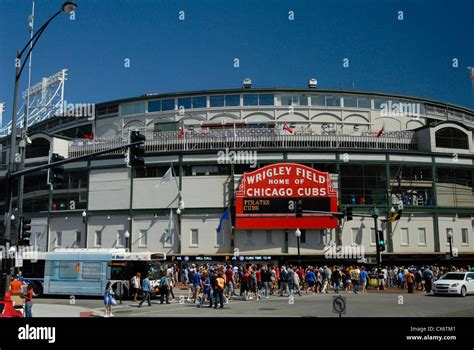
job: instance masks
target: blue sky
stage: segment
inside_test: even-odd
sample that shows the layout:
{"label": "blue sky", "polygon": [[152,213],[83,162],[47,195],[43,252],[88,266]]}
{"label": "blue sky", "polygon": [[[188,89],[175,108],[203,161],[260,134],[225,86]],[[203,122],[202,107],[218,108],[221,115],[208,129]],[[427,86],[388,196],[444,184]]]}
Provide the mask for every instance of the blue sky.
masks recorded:
{"label": "blue sky", "polygon": [[[75,21],[70,21],[67,15],[62,15],[49,26],[34,51],[33,66],[33,83],[63,68],[69,68],[69,78],[66,84],[66,99],[70,102],[98,102],[141,95],[148,92],[166,92],[239,87],[244,77],[251,77],[255,87],[305,87],[309,77],[317,77],[320,88],[351,89],[354,81],[356,90],[384,92],[427,97],[474,108],[474,97],[465,68],[474,65],[474,1],[456,0],[291,0],[199,0],[180,1],[162,0],[79,0]],[[31,9],[31,0],[0,0],[0,100],[8,103],[4,123],[10,118],[13,87],[15,52],[28,41],[27,19]],[[36,28],[60,7],[62,0],[36,0]],[[240,68],[233,68],[233,58],[240,58]],[[459,69],[452,68],[453,57],[459,59]],[[404,11],[404,21],[397,20],[397,11]],[[23,74],[21,91],[25,90],[27,74]],[[185,11],[185,21],[179,21],[179,11]],[[131,68],[124,68],[125,58],[130,58]],[[343,68],[343,58],[349,58],[349,68]],[[294,11],[294,21],[288,19],[288,11]]]}

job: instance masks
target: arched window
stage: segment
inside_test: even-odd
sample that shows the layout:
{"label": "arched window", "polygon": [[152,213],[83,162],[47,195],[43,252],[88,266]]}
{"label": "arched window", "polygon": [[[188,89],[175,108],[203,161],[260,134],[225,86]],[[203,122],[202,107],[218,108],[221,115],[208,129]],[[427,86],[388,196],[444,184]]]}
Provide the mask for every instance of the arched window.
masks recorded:
{"label": "arched window", "polygon": [[46,157],[49,155],[50,143],[47,139],[43,138],[37,138],[32,141],[32,144],[26,146],[26,158]]}
{"label": "arched window", "polygon": [[437,131],[435,135],[436,141],[436,147],[444,148],[469,149],[468,135],[462,131],[458,129],[450,127],[446,127],[441,129]]}

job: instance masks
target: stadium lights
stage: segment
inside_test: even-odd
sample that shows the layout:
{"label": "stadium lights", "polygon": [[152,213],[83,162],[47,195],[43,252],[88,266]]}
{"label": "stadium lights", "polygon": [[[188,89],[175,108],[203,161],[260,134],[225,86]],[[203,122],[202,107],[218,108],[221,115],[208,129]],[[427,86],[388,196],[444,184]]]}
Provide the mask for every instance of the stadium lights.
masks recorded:
{"label": "stadium lights", "polygon": [[311,88],[316,88],[317,86],[317,80],[313,78],[311,78],[308,82],[308,87]]}

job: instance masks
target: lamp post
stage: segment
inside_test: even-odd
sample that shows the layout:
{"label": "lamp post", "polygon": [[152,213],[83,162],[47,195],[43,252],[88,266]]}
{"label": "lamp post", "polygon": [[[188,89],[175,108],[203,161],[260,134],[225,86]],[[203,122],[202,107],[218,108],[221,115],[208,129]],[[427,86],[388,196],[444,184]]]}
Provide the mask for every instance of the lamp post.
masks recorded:
{"label": "lamp post", "polygon": [[178,219],[178,227],[177,231],[178,239],[178,246],[177,248],[178,254],[181,254],[181,214],[182,212],[185,208],[184,202],[180,197],[179,202],[179,204],[177,209],[176,212]]}
{"label": "lamp post", "polygon": [[85,248],[87,248],[88,237],[88,227],[87,225],[88,221],[87,216],[87,212],[84,210],[82,213],[82,218],[84,225],[84,236]]}
{"label": "lamp post", "polygon": [[452,248],[452,244],[453,234],[452,229],[448,229],[447,236],[448,236],[448,240],[450,252],[449,259],[452,260],[453,256]]}
{"label": "lamp post", "polygon": [[[73,1],[67,1],[62,5],[60,10],[53,15],[32,35],[27,43],[22,50],[18,50],[15,62],[16,69],[15,74],[14,93],[12,111],[12,119],[10,141],[10,146],[7,172],[5,176],[6,180],[5,193],[6,193],[5,204],[5,210],[4,225],[5,229],[4,238],[5,242],[11,239],[11,227],[12,199],[13,181],[9,174],[16,170],[16,163],[23,163],[24,159],[24,151],[17,155],[17,121],[19,80],[22,72],[36,44],[48,25],[62,12],[69,13],[73,11],[77,8],[77,4]],[[2,270],[6,272],[6,286],[8,286],[10,281],[10,276],[12,273],[9,259],[4,259]],[[22,133],[21,141],[26,142],[26,134]],[[6,291],[0,291],[1,298]],[[22,56],[26,51],[26,57]]]}
{"label": "lamp post", "polygon": [[301,232],[299,228],[297,228],[296,232],[295,230],[295,235],[297,239],[297,244],[298,262],[298,269],[301,265],[300,252],[300,244]]}
{"label": "lamp post", "polygon": [[125,246],[126,250],[130,251],[129,247],[129,243],[130,233],[127,229],[124,235],[125,239]]}

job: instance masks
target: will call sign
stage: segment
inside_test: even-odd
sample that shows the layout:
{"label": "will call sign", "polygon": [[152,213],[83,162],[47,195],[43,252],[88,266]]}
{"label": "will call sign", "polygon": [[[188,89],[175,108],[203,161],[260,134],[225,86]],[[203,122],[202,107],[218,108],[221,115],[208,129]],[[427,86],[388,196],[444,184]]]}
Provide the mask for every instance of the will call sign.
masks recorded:
{"label": "will call sign", "polygon": [[236,196],[236,229],[260,229],[279,228],[283,229],[300,228],[337,228],[337,219],[333,219],[328,214],[305,213],[298,219],[295,215],[296,203],[301,200],[304,211],[337,211],[337,193],[334,189],[328,173],[318,171],[305,165],[290,163],[281,163],[267,166],[243,175]]}

